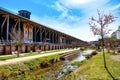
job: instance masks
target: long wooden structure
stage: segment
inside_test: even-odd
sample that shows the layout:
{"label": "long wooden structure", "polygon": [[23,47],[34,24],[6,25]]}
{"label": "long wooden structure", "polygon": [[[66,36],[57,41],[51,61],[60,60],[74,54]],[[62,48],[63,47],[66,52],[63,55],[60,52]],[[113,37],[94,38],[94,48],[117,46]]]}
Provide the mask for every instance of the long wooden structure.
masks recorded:
{"label": "long wooden structure", "polygon": [[[83,41],[69,35],[53,29],[49,28],[46,26],[33,21],[29,19],[30,17],[29,15],[29,18],[25,18],[24,16],[17,14],[15,14],[5,9],[1,8],[0,9],[0,54],[3,55],[7,54],[11,54],[12,51],[14,51],[18,50],[22,52],[23,53],[29,52],[32,51],[43,50],[41,51],[48,50],[62,49],[67,48],[75,48],[81,46]],[[15,27],[17,31],[19,28],[22,32],[23,39],[21,45],[22,46],[19,46],[15,43],[18,41],[13,40],[13,39],[10,34],[12,33],[12,28]],[[23,12],[25,11],[23,10],[22,10]],[[30,12],[29,14],[31,14]],[[18,34],[17,32],[16,34]]]}

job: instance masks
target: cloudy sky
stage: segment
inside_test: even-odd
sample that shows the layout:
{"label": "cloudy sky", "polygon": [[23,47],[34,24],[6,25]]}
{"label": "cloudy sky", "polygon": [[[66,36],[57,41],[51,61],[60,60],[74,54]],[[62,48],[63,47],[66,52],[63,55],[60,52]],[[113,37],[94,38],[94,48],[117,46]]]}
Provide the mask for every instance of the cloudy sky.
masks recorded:
{"label": "cloudy sky", "polygon": [[93,35],[89,28],[88,22],[89,24],[89,18],[92,16],[96,17],[97,15],[97,9],[98,9],[105,12],[103,13],[107,13],[110,12],[114,15],[118,17],[115,22],[110,25],[110,29],[112,29],[111,33],[117,29],[120,24],[120,17],[119,19],[120,13],[120,0],[0,0],[0,7],[2,7],[7,9],[15,13],[17,13],[18,10],[22,10],[21,9],[30,11],[32,13],[31,18],[31,20],[33,20],[49,27],[55,29],[73,36],[82,40],[87,41],[97,40],[98,37]]}

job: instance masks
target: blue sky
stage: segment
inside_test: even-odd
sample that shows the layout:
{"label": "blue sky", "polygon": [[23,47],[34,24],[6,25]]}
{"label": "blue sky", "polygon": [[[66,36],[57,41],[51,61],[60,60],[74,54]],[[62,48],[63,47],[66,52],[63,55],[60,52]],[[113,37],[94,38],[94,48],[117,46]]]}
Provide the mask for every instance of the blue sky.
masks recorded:
{"label": "blue sky", "polygon": [[98,9],[105,12],[106,13],[110,12],[114,15],[118,17],[115,22],[110,25],[110,29],[112,29],[111,33],[117,29],[120,24],[120,17],[119,19],[120,13],[120,0],[10,0],[12,1],[5,0],[1,0],[0,3],[0,7],[2,7],[12,11],[13,12],[17,13],[17,11],[22,9],[30,11],[32,13],[31,18],[31,20],[33,20],[37,22],[47,26],[51,28],[55,29],[73,36],[85,41],[90,41],[99,39],[98,38],[98,37],[93,35],[89,28],[88,21],[89,23],[89,18],[92,16],[96,17],[97,15],[97,9]]}

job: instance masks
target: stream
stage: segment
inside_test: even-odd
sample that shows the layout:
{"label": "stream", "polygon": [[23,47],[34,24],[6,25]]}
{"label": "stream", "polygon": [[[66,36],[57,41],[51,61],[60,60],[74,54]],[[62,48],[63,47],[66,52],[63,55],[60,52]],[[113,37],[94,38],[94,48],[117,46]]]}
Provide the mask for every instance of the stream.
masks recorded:
{"label": "stream", "polygon": [[[74,66],[69,64],[70,62],[79,61],[85,60],[85,57],[81,55],[84,54],[90,54],[95,50],[84,50],[86,51],[81,51],[78,55],[78,56],[71,60],[66,60],[61,63],[56,67],[55,68],[51,68],[51,69],[46,71],[40,75],[42,79],[44,76],[44,79],[42,80],[58,80],[62,77],[63,77],[68,74],[75,70],[75,69],[79,67],[80,66],[74,65]],[[39,74],[39,73],[40,72],[36,73]]]}

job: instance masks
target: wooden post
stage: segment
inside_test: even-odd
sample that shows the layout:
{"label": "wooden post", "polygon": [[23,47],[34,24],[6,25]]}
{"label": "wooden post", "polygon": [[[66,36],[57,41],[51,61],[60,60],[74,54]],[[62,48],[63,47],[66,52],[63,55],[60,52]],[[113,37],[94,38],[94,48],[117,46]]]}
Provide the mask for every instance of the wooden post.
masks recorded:
{"label": "wooden post", "polygon": [[42,42],[42,28],[40,28],[40,42]]}
{"label": "wooden post", "polygon": [[45,29],[45,43],[47,39],[47,35],[48,33]]}
{"label": "wooden post", "polygon": [[40,42],[42,42],[42,33],[43,35],[44,29],[42,32],[42,27],[40,30]]}
{"label": "wooden post", "polygon": [[54,34],[53,32],[52,39],[53,44],[54,42]]}
{"label": "wooden post", "polygon": [[55,36],[55,43],[57,43],[57,33]]}
{"label": "wooden post", "polygon": [[35,36],[34,34],[35,38],[35,44],[36,42],[36,33],[37,35],[36,30],[36,25],[35,27]]}
{"label": "wooden post", "polygon": [[5,18],[1,26],[1,28],[0,39],[2,39],[3,30],[3,26],[4,26],[7,19],[7,16],[5,16]]}
{"label": "wooden post", "polygon": [[3,27],[8,17],[6,16],[1,26],[2,29],[1,30],[2,33]]}
{"label": "wooden post", "polygon": [[7,16],[7,32],[6,35],[7,33],[6,39],[8,43],[9,40],[9,16]]}
{"label": "wooden post", "polygon": [[50,40],[51,33],[49,31],[49,44],[50,42],[51,38]]}
{"label": "wooden post", "polygon": [[59,45],[60,43],[60,35],[58,33],[58,39],[57,37],[58,43]]}

